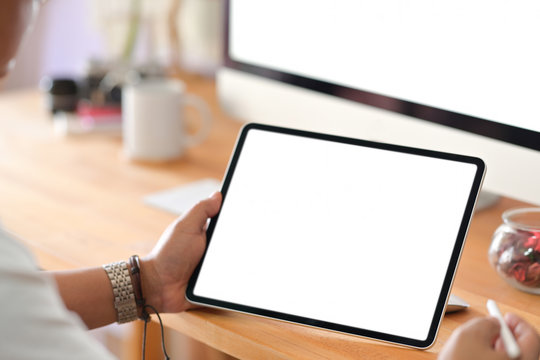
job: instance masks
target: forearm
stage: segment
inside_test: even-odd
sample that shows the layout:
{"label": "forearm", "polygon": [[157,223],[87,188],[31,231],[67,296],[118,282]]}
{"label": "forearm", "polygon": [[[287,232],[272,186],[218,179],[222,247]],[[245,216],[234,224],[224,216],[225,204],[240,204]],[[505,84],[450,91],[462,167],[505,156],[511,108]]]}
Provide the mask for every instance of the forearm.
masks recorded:
{"label": "forearm", "polygon": [[[117,321],[117,314],[114,305],[114,299],[112,286],[109,278],[103,267],[100,267],[73,270],[52,272],[57,283],[60,294],[65,304],[68,309],[77,313],[89,329],[100,327]],[[140,279],[141,279],[143,295],[153,306],[159,309],[161,308],[161,302],[159,296],[152,296],[159,293],[155,270],[151,260],[141,260]],[[127,265],[131,275],[131,268],[128,261]],[[138,312],[141,316],[142,309],[139,306]],[[131,277],[132,284],[135,280]]]}
{"label": "forearm", "polygon": [[52,272],[57,283],[60,294],[65,304],[68,309],[77,313],[89,329],[100,327],[115,322],[117,319],[111,283],[106,273],[102,267],[91,268],[65,271]]}

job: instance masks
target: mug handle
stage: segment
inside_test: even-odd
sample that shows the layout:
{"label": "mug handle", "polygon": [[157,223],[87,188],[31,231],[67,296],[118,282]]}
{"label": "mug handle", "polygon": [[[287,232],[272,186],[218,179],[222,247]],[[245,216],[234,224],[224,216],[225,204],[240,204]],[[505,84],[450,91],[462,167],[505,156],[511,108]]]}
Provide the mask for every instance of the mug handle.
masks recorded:
{"label": "mug handle", "polygon": [[212,118],[210,110],[207,104],[199,97],[195,95],[189,94],[185,94],[183,97],[183,107],[187,106],[191,106],[195,107],[198,111],[200,115],[202,121],[201,126],[195,134],[189,135],[186,138],[186,146],[189,147],[197,145],[201,142],[209,135],[212,122]]}

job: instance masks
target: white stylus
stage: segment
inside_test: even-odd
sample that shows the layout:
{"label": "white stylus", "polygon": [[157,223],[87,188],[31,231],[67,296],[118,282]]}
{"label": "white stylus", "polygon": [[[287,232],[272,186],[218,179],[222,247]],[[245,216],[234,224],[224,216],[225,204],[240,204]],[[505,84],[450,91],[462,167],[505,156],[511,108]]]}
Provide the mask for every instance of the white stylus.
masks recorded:
{"label": "white stylus", "polygon": [[501,329],[500,335],[507,353],[510,357],[514,359],[519,357],[521,353],[519,346],[516,341],[513,335],[508,326],[504,320],[499,308],[495,301],[489,298],[486,305],[490,315],[496,317],[500,323]]}

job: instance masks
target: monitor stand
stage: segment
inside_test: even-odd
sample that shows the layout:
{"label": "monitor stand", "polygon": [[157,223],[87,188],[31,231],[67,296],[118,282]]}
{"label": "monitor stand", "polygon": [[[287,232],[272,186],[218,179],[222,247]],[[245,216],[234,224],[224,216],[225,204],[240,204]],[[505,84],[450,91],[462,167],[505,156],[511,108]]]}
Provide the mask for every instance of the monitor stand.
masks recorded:
{"label": "monitor stand", "polygon": [[500,196],[496,194],[483,190],[482,190],[479,195],[475,209],[475,212],[490,208],[491,207],[497,204],[500,199]]}
{"label": "monitor stand", "polygon": [[450,313],[459,311],[467,309],[470,305],[464,300],[456,295],[452,294],[451,294],[448,301],[445,311],[445,313]]}

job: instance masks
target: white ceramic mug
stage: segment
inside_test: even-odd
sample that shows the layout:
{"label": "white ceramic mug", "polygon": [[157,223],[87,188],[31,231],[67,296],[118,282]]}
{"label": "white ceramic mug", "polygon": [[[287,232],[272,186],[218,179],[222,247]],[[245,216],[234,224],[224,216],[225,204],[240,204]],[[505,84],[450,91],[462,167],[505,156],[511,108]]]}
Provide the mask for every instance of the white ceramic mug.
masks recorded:
{"label": "white ceramic mug", "polygon": [[[193,146],[205,139],[209,132],[211,125],[211,117],[209,108],[203,100],[197,96],[186,93],[185,85],[181,80],[167,79],[154,79],[141,82],[137,84],[125,86],[122,91],[123,144],[125,155],[130,159],[148,161],[167,161],[179,158],[187,147]],[[196,134],[188,134],[185,129],[186,120],[184,112],[185,106],[192,106],[198,110],[202,122]]]}

